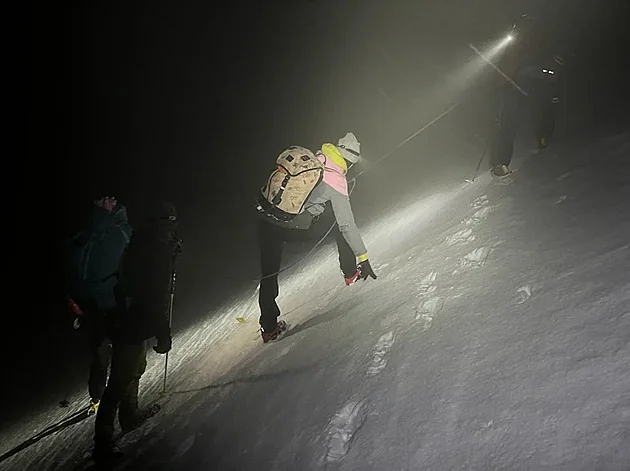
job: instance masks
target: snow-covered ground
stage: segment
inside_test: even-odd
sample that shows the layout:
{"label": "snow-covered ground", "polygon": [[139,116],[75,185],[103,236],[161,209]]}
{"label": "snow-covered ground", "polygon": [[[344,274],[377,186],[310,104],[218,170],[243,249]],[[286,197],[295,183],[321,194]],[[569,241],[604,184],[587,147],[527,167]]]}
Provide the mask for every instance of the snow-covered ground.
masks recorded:
{"label": "snow-covered ground", "polygon": [[[139,430],[119,440],[127,457],[116,469],[243,470],[627,470],[630,465],[630,132],[607,136],[560,149],[522,155],[513,163],[517,171],[500,185],[487,174],[470,183],[459,183],[437,190],[432,197],[413,200],[403,209],[362,229],[379,279],[346,288],[341,281],[333,248],[325,247],[309,261],[282,275],[280,304],[292,329],[282,341],[263,346],[257,331],[256,291],[249,292],[175,338],[170,360],[169,395],[160,397],[163,358],[153,354],[141,387],[143,403],[156,400],[163,405],[161,413]],[[94,418],[90,418],[43,439],[0,464],[1,469],[88,469]],[[59,409],[53,404],[0,435],[2,454],[86,403],[82,385],[73,398],[76,409]]]}

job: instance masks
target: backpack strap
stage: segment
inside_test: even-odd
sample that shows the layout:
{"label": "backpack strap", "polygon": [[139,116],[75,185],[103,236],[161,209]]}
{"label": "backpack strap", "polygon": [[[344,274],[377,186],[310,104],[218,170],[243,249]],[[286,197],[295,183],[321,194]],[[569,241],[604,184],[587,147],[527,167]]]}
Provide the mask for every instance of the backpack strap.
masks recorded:
{"label": "backpack strap", "polygon": [[91,234],[90,236],[84,245],[82,252],[80,266],[80,276],[82,280],[87,280],[89,260],[92,252],[93,246],[97,241],[97,236],[100,241],[103,236],[102,232],[101,234]]}
{"label": "backpack strap", "polygon": [[[122,226],[122,223],[117,223],[116,226],[118,228],[122,235],[126,245],[130,242],[130,237],[127,233]],[[118,276],[119,272],[120,271],[117,271],[112,273],[104,278],[97,280],[101,283],[107,281],[115,276]],[[126,250],[126,246],[125,249],[121,257],[121,261],[123,257],[124,259],[124,253],[125,255],[127,248]]]}
{"label": "backpack strap", "polygon": [[[81,257],[80,274],[82,280],[87,280],[88,270],[89,263],[93,248],[95,243],[101,242],[105,237],[108,231],[102,231],[100,232],[91,234],[84,246],[84,252]],[[124,229],[121,223],[117,223],[116,227],[121,233],[126,244],[130,242],[130,237]],[[110,279],[119,273],[115,272],[102,279],[92,280],[97,282],[102,283]]]}
{"label": "backpack strap", "polygon": [[274,197],[272,201],[272,202],[275,206],[279,205],[282,200],[282,196],[285,190],[286,190],[286,186],[292,175],[288,174],[287,174],[283,180],[281,184],[280,188],[278,192]]}
{"label": "backpack strap", "polygon": [[130,235],[127,234],[127,233],[123,228],[121,223],[117,223],[116,225],[119,230],[120,230],[122,234],[126,244],[128,244],[130,241]]}

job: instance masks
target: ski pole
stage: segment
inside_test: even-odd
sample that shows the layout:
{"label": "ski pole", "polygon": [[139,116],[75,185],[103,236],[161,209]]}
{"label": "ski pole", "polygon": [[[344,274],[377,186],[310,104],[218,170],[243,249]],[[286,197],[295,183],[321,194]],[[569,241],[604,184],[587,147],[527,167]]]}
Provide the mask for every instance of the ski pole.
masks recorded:
{"label": "ski pole", "polygon": [[[169,319],[168,323],[170,331],[172,324],[172,317],[173,311],[175,290],[176,276],[176,270],[174,269],[172,273],[169,301]],[[169,352],[167,352],[165,356],[164,372],[163,383],[163,389],[161,392],[162,395],[166,394],[167,390],[167,378],[168,364]]]}

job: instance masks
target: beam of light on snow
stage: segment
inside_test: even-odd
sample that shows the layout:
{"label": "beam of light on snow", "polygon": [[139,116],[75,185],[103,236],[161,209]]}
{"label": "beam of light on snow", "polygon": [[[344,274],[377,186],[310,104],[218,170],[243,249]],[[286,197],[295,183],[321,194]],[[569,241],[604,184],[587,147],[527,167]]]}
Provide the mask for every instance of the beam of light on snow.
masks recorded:
{"label": "beam of light on snow", "polygon": [[[173,348],[169,355],[168,393],[190,393],[217,382],[218,378],[226,374],[242,360],[249,358],[258,349],[263,348],[258,329],[258,287],[254,283],[234,298],[228,300],[187,329],[174,333]],[[462,191],[466,186],[458,186],[438,192],[428,197],[411,196],[388,214],[361,228],[362,234],[375,261],[382,263],[387,262],[386,253],[392,248],[426,229],[432,218],[440,214],[445,205]],[[277,301],[285,314],[308,304],[307,309],[319,309],[309,303],[315,298],[326,304],[345,293],[334,244],[330,243],[320,248],[310,257],[291,269],[280,274],[280,295]],[[14,446],[55,422],[87,405],[87,386],[83,381],[68,390],[74,392],[68,396],[71,406],[65,409],[59,409],[56,404],[45,404],[3,431],[1,439]],[[142,404],[157,399],[161,390],[164,371],[164,356],[155,354],[149,347],[147,357],[148,363],[146,372],[141,381],[140,395]],[[90,427],[81,431],[88,436],[93,432]],[[237,317],[245,318],[245,323],[238,322]]]}
{"label": "beam of light on snow", "polygon": [[[228,301],[182,332],[176,333],[173,344],[172,358],[169,363],[171,380],[169,384],[173,385],[186,380],[186,376],[190,374],[189,367],[199,368],[199,373],[204,376],[203,358],[213,346],[220,342],[228,344],[232,342],[230,349],[240,352],[262,345],[258,332],[258,288],[255,284],[234,299]],[[425,228],[431,219],[440,214],[442,208],[460,192],[460,187],[418,199],[411,198],[396,210],[374,222],[361,230],[371,254],[378,258],[377,254],[385,252]],[[326,299],[331,297],[335,288],[342,285],[342,278],[337,264],[335,247],[328,245],[318,250],[309,258],[300,263],[294,268],[280,274],[280,295],[277,302],[285,313],[312,297],[324,293]],[[153,360],[143,378],[143,383],[153,385],[151,389],[158,389],[163,372],[163,357],[151,355]],[[233,337],[238,328],[247,334],[248,345],[241,345],[241,339]],[[237,317],[246,319],[245,325],[235,321]],[[205,374],[222,374],[218,371],[206,371]]]}
{"label": "beam of light on snow", "polygon": [[[262,343],[258,331],[258,286],[249,284],[241,293],[209,312],[196,323],[182,331],[174,332],[173,348],[170,352],[167,391],[175,392],[193,388],[200,382],[209,382],[220,376],[236,365],[237,360],[245,358],[256,348],[260,348]],[[283,312],[291,312],[312,298],[321,296],[322,303],[330,301],[343,281],[337,262],[336,250],[331,243],[320,248],[310,257],[289,270],[280,274],[280,294],[278,302]],[[407,204],[400,204],[393,212],[361,229],[362,234],[375,261],[384,262],[379,256],[416,233],[421,232],[431,218],[439,214],[441,208],[459,193],[457,189],[437,193],[425,198],[409,198]],[[56,405],[44,405],[7,431],[9,436],[20,437],[20,432],[30,428],[40,429],[54,419],[50,412],[52,407],[56,411],[53,415],[62,415],[79,410],[88,404],[87,385],[83,381],[68,390],[74,392],[66,396],[72,405],[69,409],[58,409]],[[147,370],[143,376],[140,395],[145,399],[155,399],[161,390],[164,371],[164,356],[155,354],[149,347],[147,357]],[[483,60],[472,60],[447,80],[461,89],[469,88],[471,82],[484,68]],[[490,55],[496,54],[503,47],[500,42],[491,49]],[[177,301],[174,315],[177,316]]]}
{"label": "beam of light on snow", "polygon": [[[197,322],[184,330],[173,334],[173,348],[170,352],[167,391],[174,392],[193,389],[201,383],[212,382],[235,366],[239,359],[244,359],[256,348],[261,348],[261,340],[258,331],[258,286],[250,284],[241,293],[209,312]],[[328,303],[337,293],[336,289],[343,285],[334,244],[326,244],[305,260],[289,270],[280,274],[280,295],[277,301],[284,313],[291,312],[315,297],[320,297],[321,302]],[[378,257],[423,229],[431,218],[439,214],[441,208],[458,193],[458,189],[437,193],[425,198],[411,197],[386,216],[361,229],[362,234],[375,261],[386,262]],[[26,429],[42,429],[58,416],[77,411],[88,404],[87,386],[84,381],[69,388],[68,400],[71,404],[70,409],[59,409],[56,404],[33,409],[31,415],[5,432],[18,440]],[[164,356],[155,354],[149,347],[147,357],[147,369],[142,379],[141,392],[144,401],[157,398],[161,390],[164,371]],[[466,90],[485,67],[482,60],[474,59],[447,78],[448,82],[461,90]],[[494,56],[504,47],[505,39],[490,48],[489,56]],[[177,316],[177,301],[174,315]],[[309,309],[318,309],[311,305]],[[51,409],[56,411],[51,416]]]}
{"label": "beam of light on snow", "polygon": [[385,252],[423,230],[434,216],[438,216],[445,205],[460,193],[461,186],[454,189],[443,191],[424,198],[408,202],[386,216],[374,222],[362,231],[370,254],[375,251],[379,253]]}

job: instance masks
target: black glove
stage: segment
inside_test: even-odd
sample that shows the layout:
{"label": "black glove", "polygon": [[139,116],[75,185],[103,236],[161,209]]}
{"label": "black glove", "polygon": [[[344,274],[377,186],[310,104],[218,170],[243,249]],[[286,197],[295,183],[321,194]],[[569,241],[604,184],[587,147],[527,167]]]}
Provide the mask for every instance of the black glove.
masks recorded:
{"label": "black glove", "polygon": [[365,281],[369,276],[373,279],[377,279],[377,277],[372,268],[369,262],[369,260],[365,260],[365,261],[359,263],[358,268],[358,269],[360,273],[359,278]]}
{"label": "black glove", "polygon": [[158,338],[158,342],[156,346],[153,347],[154,351],[159,354],[165,354],[167,353],[171,350],[172,346],[172,337],[168,337],[162,338]]}

